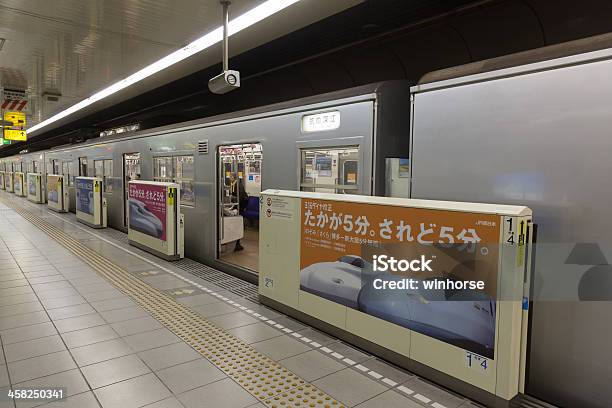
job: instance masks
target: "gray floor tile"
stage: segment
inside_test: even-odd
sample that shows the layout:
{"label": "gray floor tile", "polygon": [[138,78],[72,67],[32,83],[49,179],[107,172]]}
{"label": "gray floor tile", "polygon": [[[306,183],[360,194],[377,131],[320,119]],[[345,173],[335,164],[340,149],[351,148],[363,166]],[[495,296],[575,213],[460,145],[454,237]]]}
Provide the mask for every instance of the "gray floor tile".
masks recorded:
{"label": "gray floor tile", "polygon": [[97,292],[87,293],[82,296],[89,302],[93,302],[111,299],[124,297],[125,296],[122,292],[117,289],[106,290]]}
{"label": "gray floor tile", "polygon": [[184,305],[193,307],[194,306],[198,306],[220,302],[216,297],[211,296],[207,294],[201,294],[197,295],[184,297],[177,299],[178,302]]}
{"label": "gray floor tile", "polygon": [[10,385],[7,366],[5,365],[0,365],[0,387],[4,387]]}
{"label": "gray floor tile", "polygon": [[109,323],[113,323],[143,317],[150,316],[147,312],[141,308],[137,306],[120,309],[111,310],[100,313],[105,320]]}
{"label": "gray floor tile", "polygon": [[94,308],[87,303],[82,304],[53,309],[48,310],[47,312],[53,321],[75,317],[95,313]]}
{"label": "gray floor tile", "polygon": [[0,266],[0,277],[0,282],[8,282],[16,280],[17,280],[21,281],[26,279],[24,279],[24,274],[20,273],[21,272],[16,271],[12,273],[3,273],[6,271],[2,270],[2,267]]}
{"label": "gray floor tile", "polygon": [[94,284],[98,284],[107,283],[107,281],[101,277],[96,275],[92,275],[92,276],[81,277],[68,279],[73,286],[78,289],[81,287],[90,285]]}
{"label": "gray floor tile", "polygon": [[[224,379],[187,392],[179,395],[178,398],[186,408],[220,407],[227,408],[241,408],[255,404],[257,400],[231,379]],[[205,400],[206,405],[202,405]]]}
{"label": "gray floor tile", "polygon": [[238,310],[224,302],[218,302],[193,307],[192,308],[203,316],[208,317],[216,316],[231,313],[237,312]]}
{"label": "gray floor tile", "polygon": [[0,306],[11,305],[22,303],[34,302],[38,300],[37,296],[33,293],[24,294],[5,296],[0,296]]}
{"label": "gray floor tile", "polygon": [[317,330],[312,328],[309,328],[304,330],[299,331],[298,333],[307,338],[324,346],[334,342],[339,341],[337,339],[328,335]]}
{"label": "gray floor tile", "polygon": [[312,381],[338,371],[345,369],[345,366],[337,361],[315,350],[314,350],[285,359],[279,361],[280,364],[304,379],[307,381]]}
{"label": "gray floor tile", "polygon": [[393,390],[389,390],[370,399],[356,406],[356,407],[361,408],[378,408],[382,407],[389,408],[423,408],[423,406],[404,396]]}
{"label": "gray floor tile", "polygon": [[443,405],[448,408],[456,408],[465,402],[465,400],[443,389],[433,385],[419,378],[416,377],[401,385],[403,385],[415,391],[415,395],[420,394],[431,400]]}
{"label": "gray floor tile", "polygon": [[7,362],[11,362],[61,351],[66,349],[62,340],[59,335],[55,335],[6,345],[3,345]]}
{"label": "gray floor tile", "polygon": [[5,317],[0,318],[0,331],[1,331],[18,327],[26,326],[44,322],[49,321],[47,314],[43,311],[28,313]]}
{"label": "gray floor tile", "polygon": [[356,363],[360,363],[371,360],[372,356],[342,342],[335,342],[326,346],[331,349],[335,352],[341,354],[344,358],[348,358]]}
{"label": "gray floor tile", "polygon": [[143,375],[150,372],[149,368],[135,355],[129,355],[119,358],[113,359],[90,365],[82,368],[82,372],[93,389],[98,388]]}
{"label": "gray floor tile", "polygon": [[184,408],[184,407],[179,401],[176,397],[171,397],[164,400],[148,405],[147,405],[143,408]]}
{"label": "gray floor tile", "polygon": [[94,392],[104,408],[137,408],[149,404],[163,400],[171,396],[169,391],[153,373],[145,375],[97,389]]}
{"label": "gray floor tile", "polygon": [[298,331],[306,329],[308,326],[305,325],[297,321],[286,316],[282,317],[274,318],[274,320],[277,324],[281,324],[282,325],[286,328],[288,328],[294,331]]}
{"label": "gray floor tile", "polygon": [[60,308],[82,304],[87,302],[80,294],[75,296],[71,296],[56,298],[45,298],[40,300],[46,309],[51,309]]}
{"label": "gray floor tile", "polygon": [[134,351],[138,352],[163,346],[182,341],[177,336],[165,328],[163,328],[152,331],[140,333],[124,337],[124,339]]}
{"label": "gray floor tile", "polygon": [[156,371],[162,369],[175,365],[201,358],[200,354],[184,342],[180,342],[140,352],[139,355],[151,369]]}
{"label": "gray floor tile", "polygon": [[158,376],[171,391],[175,394],[185,392],[222,379],[226,377],[224,373],[207,360],[200,358],[200,359],[174,366],[165,369],[157,372]]}
{"label": "gray floor tile", "polygon": [[375,358],[371,358],[362,364],[371,370],[376,372],[398,383],[403,383],[414,377],[414,375],[408,372],[395,367],[383,361],[379,360]]}
{"label": "gray floor tile", "polygon": [[55,324],[57,328],[60,333],[64,333],[77,330],[81,330],[87,328],[106,324],[106,321],[98,314],[88,314],[90,315],[85,315],[56,321]]}
{"label": "gray floor tile", "polygon": [[388,387],[368,378],[357,372],[350,369],[344,369],[344,370],[334,373],[313,382],[313,384],[333,397],[350,406],[354,406],[388,390]]}
{"label": "gray floor tile", "polygon": [[208,320],[209,320],[219,327],[225,329],[230,329],[243,326],[260,322],[260,320],[252,317],[245,313],[241,312],[235,312],[212,317],[209,317]]}
{"label": "gray floor tile", "polygon": [[76,368],[76,365],[67,350],[55,353],[18,361],[13,363],[9,363],[8,367],[12,382],[17,383],[36,378],[42,377]]}
{"label": "gray floor tile", "polygon": [[254,343],[251,345],[257,350],[275,360],[279,360],[287,358],[312,350],[309,346],[304,343],[294,339],[289,336],[280,336],[260,342]]}
{"label": "gray floor tile", "polygon": [[48,276],[57,275],[60,273],[54,268],[48,268],[50,269],[39,270],[41,271],[24,272],[24,275],[28,278],[34,278]]}
{"label": "gray floor tile", "polygon": [[108,325],[103,325],[61,334],[68,348],[73,348],[85,346],[91,344],[118,338],[118,334]]}
{"label": "gray floor tile", "polygon": [[10,280],[0,280],[0,289],[16,287],[29,285],[28,281],[25,279],[12,279]]}
{"label": "gray floor tile", "polygon": [[121,336],[126,336],[147,331],[158,329],[163,327],[159,321],[148,315],[145,317],[112,323],[111,325],[116,332]]}
{"label": "gray floor tile", "polygon": [[0,289],[0,297],[11,296],[32,293],[32,289],[30,287],[26,286],[19,286],[21,287],[8,288],[4,289]]}
{"label": "gray floor tile", "polygon": [[99,408],[100,406],[97,401],[93,393],[90,391],[88,392],[82,393],[68,398],[64,401],[57,402],[44,405],[44,408]]}
{"label": "gray floor tile", "polygon": [[60,281],[37,284],[33,284],[32,287],[33,290],[38,293],[38,292],[42,293],[54,290],[63,289],[71,289],[72,287],[68,281],[62,280]]}
{"label": "gray floor tile", "polygon": [[42,305],[38,302],[30,302],[26,303],[22,303],[14,305],[0,306],[0,318],[3,317],[12,316],[20,314],[29,313],[35,312],[43,310]]}
{"label": "gray floor tile", "polygon": [[47,291],[39,292],[38,296],[41,300],[41,301],[49,299],[62,298],[73,296],[78,296],[79,294],[74,288],[70,287],[71,288],[64,288],[51,290]]}
{"label": "gray floor tile", "polygon": [[283,335],[283,333],[271,327],[265,323],[256,323],[258,324],[249,325],[236,328],[227,331],[248,343],[252,343],[261,341],[269,339],[275,337]]}
{"label": "gray floor tile", "polygon": [[[74,369],[24,382],[17,384],[21,387],[42,388],[65,388],[66,396],[70,396],[82,393],[90,390],[90,389],[82,375],[78,369]],[[38,401],[36,402],[27,402],[17,403],[17,408],[23,408],[41,405],[43,402]],[[59,404],[62,401],[55,401]]]}
{"label": "gray floor tile", "polygon": [[90,293],[98,292],[103,291],[107,291],[112,289],[116,289],[110,284],[105,282],[103,283],[96,283],[88,285],[79,286],[77,289],[80,294],[84,295]]}
{"label": "gray floor tile", "polygon": [[0,332],[0,336],[2,337],[2,343],[5,345],[49,336],[57,334],[57,331],[51,322],[46,322],[44,323],[34,324],[29,326],[19,327],[15,329],[11,329]]}
{"label": "gray floor tile", "polygon": [[90,304],[99,312],[100,312],[137,306],[137,304],[128,297],[124,295],[124,297],[115,298],[93,302]]}
{"label": "gray floor tile", "polygon": [[75,360],[80,367],[123,356],[128,355],[133,353],[133,351],[125,341],[121,339],[114,339],[106,341],[100,342],[76,348],[70,350]]}
{"label": "gray floor tile", "polygon": [[29,277],[28,280],[31,285],[43,284],[53,282],[62,281],[66,279],[63,276],[56,272],[56,273],[57,274],[53,275],[34,277]]}

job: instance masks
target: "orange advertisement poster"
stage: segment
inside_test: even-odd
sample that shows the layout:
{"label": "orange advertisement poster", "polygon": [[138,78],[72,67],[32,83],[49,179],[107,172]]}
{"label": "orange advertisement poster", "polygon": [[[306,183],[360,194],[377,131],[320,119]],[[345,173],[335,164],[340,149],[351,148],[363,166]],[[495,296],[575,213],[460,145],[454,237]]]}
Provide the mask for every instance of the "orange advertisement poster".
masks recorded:
{"label": "orange advertisement poster", "polygon": [[[495,303],[499,259],[500,215],[475,213],[303,198],[301,202],[301,229],[300,286],[302,290],[395,323],[492,358],[495,333]],[[459,282],[481,282],[474,290],[456,291],[443,287],[429,288],[433,281],[443,281],[444,285]],[[385,265],[379,260],[393,258],[413,267],[406,270],[378,269],[374,265]],[[390,282],[396,287],[398,282],[412,280],[415,285],[401,290],[390,290],[386,285]]]}

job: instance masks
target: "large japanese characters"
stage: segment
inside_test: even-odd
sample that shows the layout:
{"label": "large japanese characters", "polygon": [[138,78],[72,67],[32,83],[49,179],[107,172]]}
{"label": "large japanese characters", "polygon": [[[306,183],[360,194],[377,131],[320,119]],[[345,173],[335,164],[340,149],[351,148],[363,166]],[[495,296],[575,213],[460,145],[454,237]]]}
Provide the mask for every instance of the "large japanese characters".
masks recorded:
{"label": "large japanese characters", "polygon": [[499,217],[495,215],[311,199],[302,199],[301,262],[300,285],[302,290],[408,328],[490,358],[494,357],[495,325],[495,309],[500,232]]}
{"label": "large japanese characters", "polygon": [[166,187],[162,185],[156,185],[131,182],[129,185],[129,228],[164,241],[166,240],[166,222],[167,218],[166,199]]}

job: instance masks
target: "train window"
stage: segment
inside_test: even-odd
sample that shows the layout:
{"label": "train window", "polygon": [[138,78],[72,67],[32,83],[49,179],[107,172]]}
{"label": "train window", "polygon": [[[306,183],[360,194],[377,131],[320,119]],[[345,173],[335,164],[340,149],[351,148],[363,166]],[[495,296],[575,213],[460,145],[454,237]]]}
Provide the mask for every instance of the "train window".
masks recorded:
{"label": "train window", "polygon": [[341,148],[309,149],[303,149],[301,152],[301,182],[300,187],[302,191],[336,193],[345,193],[358,194],[360,189],[358,184],[359,168],[359,151],[358,147],[343,147]]}
{"label": "train window", "polygon": [[112,193],[113,189],[113,182],[112,178],[113,176],[112,159],[104,159],[100,160],[94,160],[94,176],[103,179],[104,191],[106,193]]}
{"label": "train window", "polygon": [[27,172],[29,173],[33,173],[35,172],[34,167],[35,162],[33,161],[32,161],[28,163],[27,168]]}
{"label": "train window", "polygon": [[79,157],[79,176],[85,177],[88,175],[87,172],[87,157]]}
{"label": "train window", "polygon": [[154,181],[173,182],[174,180],[173,158],[170,156],[165,156],[163,157],[154,157],[154,178],[153,176]]}
{"label": "train window", "polygon": [[73,165],[72,161],[66,161],[62,163],[62,174],[66,177],[68,186],[72,186],[74,182]]}
{"label": "train window", "polygon": [[175,174],[176,174],[175,181],[180,184],[181,192],[180,194],[181,204],[189,206],[195,206],[195,201],[194,180],[195,176],[194,161],[194,155],[187,155],[183,156],[174,156]]}
{"label": "train window", "polygon": [[103,161],[103,169],[104,191],[107,193],[112,193],[113,189],[113,159],[107,159]]}
{"label": "train window", "polygon": [[55,159],[53,160],[52,161],[52,170],[53,174],[60,174],[60,161]]}

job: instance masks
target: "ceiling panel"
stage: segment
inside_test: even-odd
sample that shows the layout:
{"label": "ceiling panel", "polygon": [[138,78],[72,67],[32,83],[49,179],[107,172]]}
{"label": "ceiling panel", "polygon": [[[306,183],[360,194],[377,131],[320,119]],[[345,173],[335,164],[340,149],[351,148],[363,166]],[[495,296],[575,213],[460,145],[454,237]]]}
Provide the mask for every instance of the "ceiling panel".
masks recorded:
{"label": "ceiling panel", "polygon": [[[6,39],[0,54],[0,85],[8,89],[26,90],[30,96],[30,125],[40,121],[170,53],[217,27],[221,21],[221,7],[218,0],[190,0],[170,1],[146,0],[0,0],[0,38]],[[301,15],[285,15],[295,21],[255,30],[249,29],[249,35],[235,41],[232,53],[243,51],[358,3],[361,0],[335,0],[331,2],[315,0],[302,0],[299,4],[302,8]],[[167,73],[158,78],[165,82],[218,62],[221,58],[216,46],[209,52],[216,52],[215,57],[197,59],[192,67],[187,67]],[[239,15],[265,1],[263,0],[232,0],[230,17]],[[45,104],[40,96],[46,93],[61,94],[59,103]],[[152,82],[141,86],[141,90],[160,85]]]}

